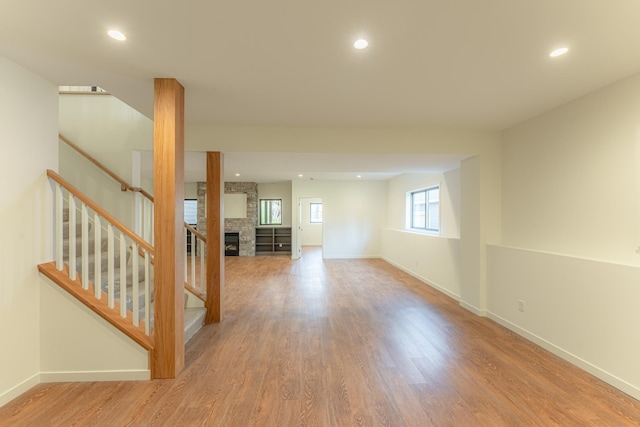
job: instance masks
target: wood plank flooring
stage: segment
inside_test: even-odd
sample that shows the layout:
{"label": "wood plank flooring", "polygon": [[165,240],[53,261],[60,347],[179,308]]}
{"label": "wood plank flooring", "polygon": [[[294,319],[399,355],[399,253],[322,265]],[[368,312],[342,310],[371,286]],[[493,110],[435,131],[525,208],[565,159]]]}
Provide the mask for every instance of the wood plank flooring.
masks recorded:
{"label": "wood plank flooring", "polygon": [[454,426],[640,426],[640,403],[496,324],[465,311],[459,304],[381,260],[322,260],[318,249],[307,250],[298,262],[285,257],[229,257],[226,261],[226,317],[224,323],[204,327],[186,347],[186,369],[174,380],[135,382],[43,384],[0,408],[0,426]]}

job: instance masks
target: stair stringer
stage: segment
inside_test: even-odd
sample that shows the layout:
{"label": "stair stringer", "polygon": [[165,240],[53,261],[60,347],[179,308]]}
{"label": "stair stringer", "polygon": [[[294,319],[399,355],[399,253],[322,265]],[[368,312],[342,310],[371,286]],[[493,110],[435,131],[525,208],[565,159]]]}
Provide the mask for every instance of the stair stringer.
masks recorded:
{"label": "stair stringer", "polygon": [[40,382],[151,380],[150,362],[152,350],[144,347],[93,310],[45,274],[46,278],[42,281],[40,309],[41,335]]}

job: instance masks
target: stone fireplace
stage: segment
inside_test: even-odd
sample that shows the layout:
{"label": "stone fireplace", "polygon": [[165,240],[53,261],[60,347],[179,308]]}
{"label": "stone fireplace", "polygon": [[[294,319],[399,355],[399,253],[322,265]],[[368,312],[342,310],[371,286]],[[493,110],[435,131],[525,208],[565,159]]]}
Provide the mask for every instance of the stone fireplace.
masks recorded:
{"label": "stone fireplace", "polygon": [[[246,194],[246,218],[224,218],[224,229],[225,233],[238,233],[239,239],[239,256],[255,256],[255,230],[258,220],[258,187],[257,183],[251,182],[225,182],[225,194]],[[206,182],[197,182],[198,204],[198,221],[197,228],[199,232],[206,236],[205,206],[206,192]]]}

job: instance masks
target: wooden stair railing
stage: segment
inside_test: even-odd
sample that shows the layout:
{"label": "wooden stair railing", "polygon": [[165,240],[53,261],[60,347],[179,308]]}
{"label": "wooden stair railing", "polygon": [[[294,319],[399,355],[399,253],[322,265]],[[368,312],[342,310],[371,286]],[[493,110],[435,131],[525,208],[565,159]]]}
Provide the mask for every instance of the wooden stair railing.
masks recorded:
{"label": "wooden stair railing", "polygon": [[[190,267],[185,269],[185,289],[203,301],[206,301],[206,290],[205,257],[206,237],[185,222],[184,224],[185,242],[185,265]],[[153,221],[153,209],[154,197],[142,188],[133,186],[126,181],[63,135],[60,133],[58,138],[118,183],[123,192],[128,191],[141,194],[150,204],[150,211],[146,222],[143,217],[140,221],[142,224]],[[188,257],[189,248],[187,248],[187,233],[191,233],[196,240],[196,244],[192,244],[191,251],[191,258]],[[151,230],[143,230],[141,234],[145,237],[148,237],[148,241],[153,245],[153,231],[151,225]],[[200,247],[200,255],[196,257],[193,249]],[[196,269],[196,264],[199,264],[199,270]],[[141,215],[145,216],[144,209]],[[199,263],[196,262],[196,258],[199,258]]]}
{"label": "wooden stair railing", "polygon": [[[185,232],[185,287],[188,291],[201,300],[206,303],[206,276],[205,272],[206,266],[205,260],[206,238],[191,226],[185,223],[184,234]],[[191,246],[187,241],[187,234],[191,233]],[[189,250],[191,255],[189,256]]]}
{"label": "wooden stair railing", "polygon": [[132,188],[125,180],[119,177],[116,173],[112,171],[103,164],[83,150],[67,138],[61,134],[59,134],[59,139],[66,143],[70,147],[81,155],[121,185],[121,191],[127,191]]}
{"label": "wooden stair railing", "polygon": [[146,349],[151,350],[155,347],[152,332],[153,276],[151,260],[154,255],[154,249],[136,234],[55,172],[48,169],[47,175],[54,185],[55,261],[38,266],[41,272],[82,301],[91,309]]}

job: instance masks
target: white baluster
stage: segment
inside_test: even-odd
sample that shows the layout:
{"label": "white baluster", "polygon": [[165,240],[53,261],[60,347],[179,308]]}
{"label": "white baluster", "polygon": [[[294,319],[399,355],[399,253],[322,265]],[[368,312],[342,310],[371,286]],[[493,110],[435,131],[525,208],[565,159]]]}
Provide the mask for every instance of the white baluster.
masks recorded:
{"label": "white baluster", "polygon": [[145,333],[150,336],[150,311],[151,307],[150,296],[150,263],[149,254],[145,249],[144,256],[145,278],[144,277],[145,300]]}
{"label": "white baluster", "polygon": [[140,221],[141,235],[145,241],[149,242],[147,226],[146,219],[147,203],[146,198],[141,198],[140,201]]}
{"label": "white baluster", "polygon": [[[188,230],[184,227],[183,226],[184,242],[184,262],[185,266],[188,265],[188,254],[187,256],[188,250],[187,244]],[[186,267],[184,270],[184,282],[188,284],[188,270]]]}
{"label": "white baluster", "polygon": [[113,225],[109,223],[107,225],[108,251],[107,262],[107,270],[108,280],[107,284],[108,304],[109,308],[114,308],[114,289],[115,285],[114,280],[114,242]]}
{"label": "white baluster", "polygon": [[147,211],[148,209],[147,204],[148,202],[146,198],[142,197],[141,200],[141,207],[140,220],[141,224],[140,225],[143,239],[148,242],[150,242],[148,231],[147,216]]}
{"label": "white baluster", "polygon": [[141,198],[141,223],[142,237],[146,242],[150,242],[149,226],[148,221],[148,205],[149,201],[145,198]]}
{"label": "white baluster", "polygon": [[205,254],[206,246],[204,241],[200,240],[200,289],[202,294],[205,295],[206,293],[206,279],[205,281],[206,276],[205,271]]}
{"label": "white baluster", "polygon": [[102,294],[101,285],[101,269],[102,271],[101,260],[102,255],[101,252],[101,231],[102,233],[101,225],[100,216],[94,212],[94,294],[97,299],[101,299]]}
{"label": "white baluster", "polygon": [[56,238],[55,245],[56,268],[58,271],[62,271],[64,266],[63,259],[64,259],[63,248],[64,237],[63,234],[63,222],[64,200],[61,186],[56,181],[55,186],[55,231],[56,229],[55,238]]}
{"label": "white baluster", "polygon": [[154,245],[155,236],[154,223],[155,218],[154,215],[154,203],[150,201],[149,202],[149,207],[150,205],[149,212],[150,210],[149,230],[151,246],[153,247]]}
{"label": "white baluster", "polygon": [[87,207],[85,203],[81,203],[81,269],[82,273],[81,277],[82,283],[82,288],[87,291],[89,287],[89,268],[88,261],[89,263],[88,242],[89,225],[88,216],[88,211]]}
{"label": "white baluster", "polygon": [[138,245],[134,242],[132,246],[132,288],[133,305],[132,306],[133,318],[133,322],[135,326],[139,326],[139,273],[138,268],[139,250]]}
{"label": "white baluster", "polygon": [[141,194],[138,192],[133,193],[134,209],[134,232],[135,232],[144,239],[145,237],[143,225],[143,202],[141,198]]}
{"label": "white baluster", "polygon": [[195,243],[197,239],[196,235],[192,233],[191,248],[191,282],[190,284],[193,289],[197,289],[196,270],[196,262]]}
{"label": "white baluster", "polygon": [[69,193],[69,203],[68,207],[69,211],[69,226],[68,231],[69,255],[69,278],[75,281],[77,277],[76,264],[76,205],[75,196]]}
{"label": "white baluster", "polygon": [[126,267],[127,259],[127,253],[126,242],[124,234],[121,231],[119,236],[120,240],[120,311],[121,317],[126,318],[126,313],[127,309],[126,304],[126,279],[127,271]]}

